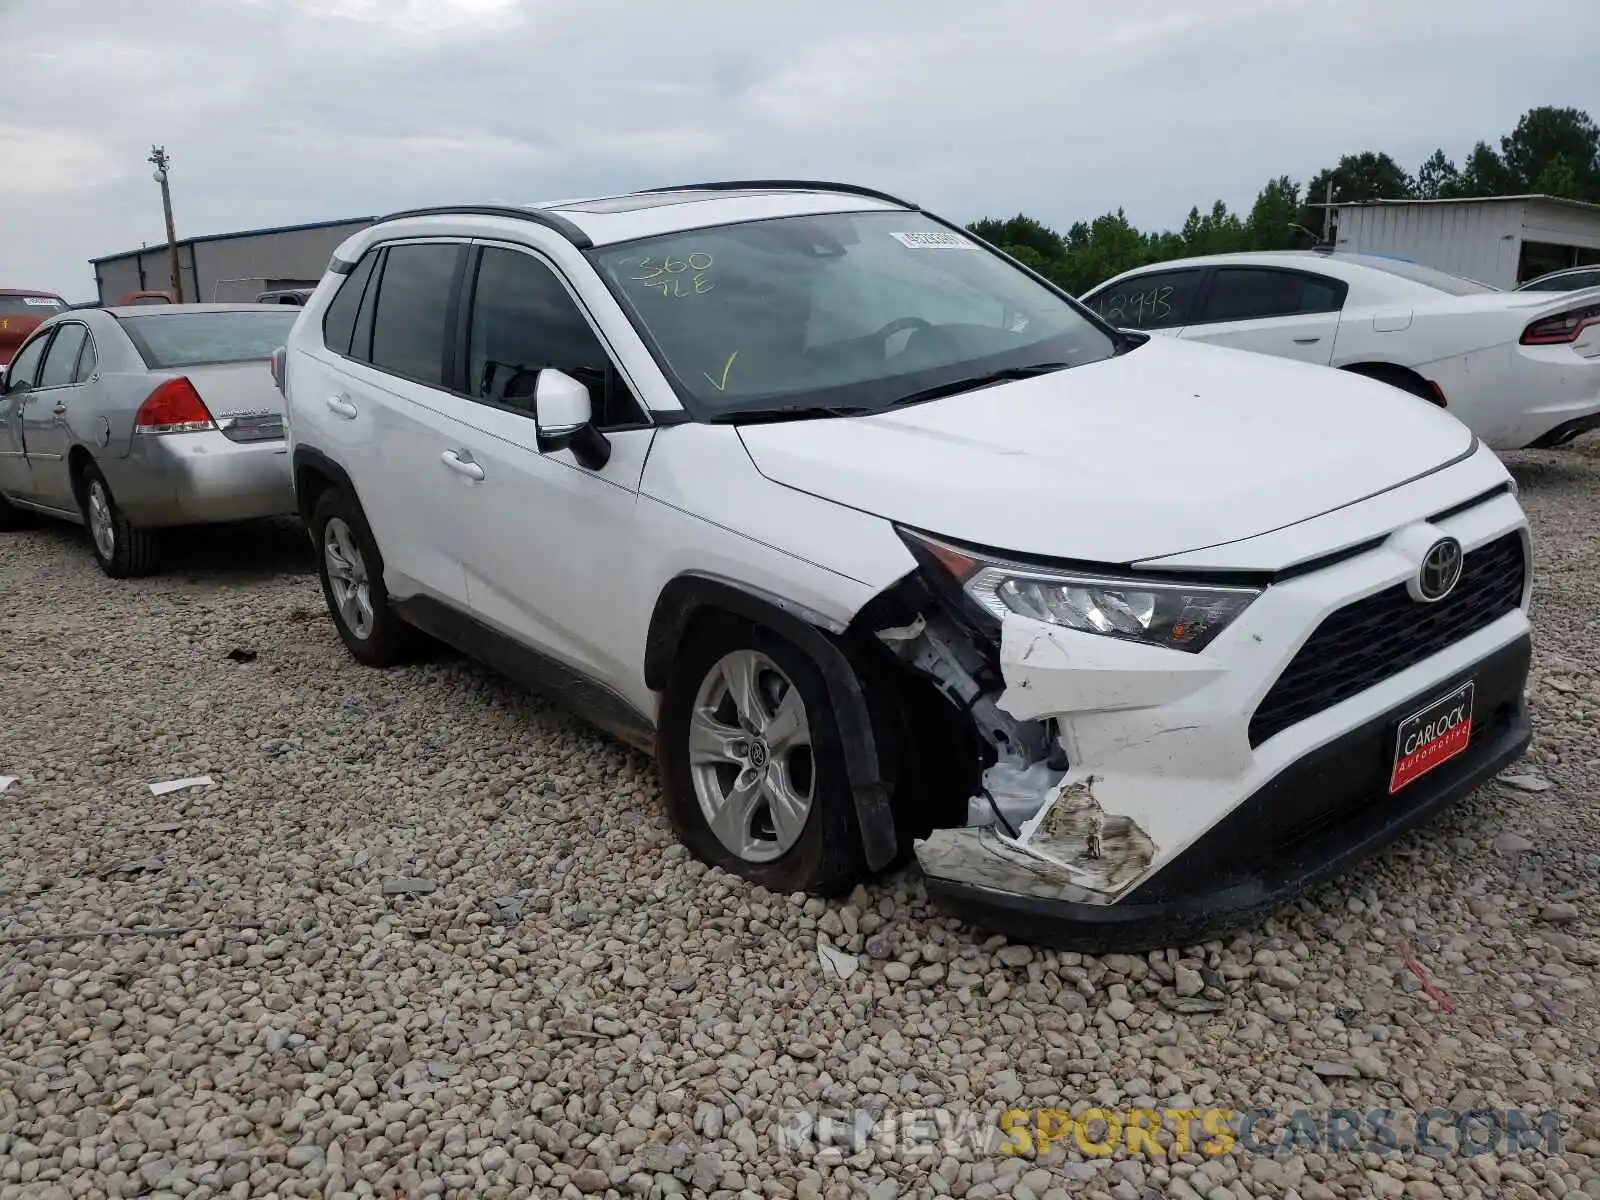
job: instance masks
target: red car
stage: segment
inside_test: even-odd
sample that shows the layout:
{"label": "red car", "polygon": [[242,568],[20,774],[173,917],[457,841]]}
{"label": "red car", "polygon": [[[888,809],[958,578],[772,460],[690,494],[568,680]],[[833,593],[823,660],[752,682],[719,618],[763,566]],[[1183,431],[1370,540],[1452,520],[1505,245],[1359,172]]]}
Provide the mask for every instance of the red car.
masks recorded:
{"label": "red car", "polygon": [[67,303],[60,297],[52,293],[22,289],[0,289],[0,366],[8,365],[13,354],[30,332],[44,320],[68,308]]}

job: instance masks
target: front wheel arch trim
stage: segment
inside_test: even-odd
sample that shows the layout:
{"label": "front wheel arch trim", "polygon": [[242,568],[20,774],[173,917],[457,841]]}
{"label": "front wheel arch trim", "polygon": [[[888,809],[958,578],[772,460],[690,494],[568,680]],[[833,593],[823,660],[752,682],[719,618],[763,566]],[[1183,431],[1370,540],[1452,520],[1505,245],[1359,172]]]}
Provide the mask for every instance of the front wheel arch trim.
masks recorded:
{"label": "front wheel arch trim", "polygon": [[659,596],[652,615],[645,650],[645,681],[652,690],[663,691],[684,635],[694,621],[704,615],[722,613],[750,621],[791,642],[810,657],[823,676],[840,730],[847,772],[860,828],[864,856],[870,870],[878,871],[893,861],[899,848],[888,781],[884,777],[869,707],[860,677],[830,633],[844,632],[779,597],[765,595],[732,583],[702,575],[683,574],[670,581]]}

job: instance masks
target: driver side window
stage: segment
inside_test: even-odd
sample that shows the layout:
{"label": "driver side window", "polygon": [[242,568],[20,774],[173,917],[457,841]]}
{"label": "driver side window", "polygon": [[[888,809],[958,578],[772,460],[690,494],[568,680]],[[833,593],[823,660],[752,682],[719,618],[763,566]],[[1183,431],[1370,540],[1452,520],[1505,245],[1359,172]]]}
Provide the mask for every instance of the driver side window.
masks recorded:
{"label": "driver side window", "polygon": [[589,388],[594,426],[601,431],[647,425],[646,416],[572,296],[552,270],[533,255],[506,249],[485,247],[476,273],[470,317],[467,390],[475,399],[532,414],[537,371],[552,367],[578,380]]}
{"label": "driver side window", "polygon": [[24,386],[31,388],[36,386],[40,364],[46,344],[50,341],[52,330],[44,333],[25,344],[14,357],[5,374],[8,391]]}

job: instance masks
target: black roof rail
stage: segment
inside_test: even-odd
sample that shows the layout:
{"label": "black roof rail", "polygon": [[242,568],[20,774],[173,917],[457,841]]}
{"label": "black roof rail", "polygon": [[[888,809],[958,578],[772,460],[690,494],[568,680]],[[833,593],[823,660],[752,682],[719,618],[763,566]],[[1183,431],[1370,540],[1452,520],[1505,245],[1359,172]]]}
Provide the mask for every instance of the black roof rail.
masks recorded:
{"label": "black roof rail", "polygon": [[737,180],[715,181],[645,189],[635,194],[645,195],[670,192],[701,190],[760,190],[832,192],[875,199],[914,211],[921,211],[918,205],[882,191],[851,184],[803,180]]}
{"label": "black roof rail", "polygon": [[592,240],[576,224],[557,213],[545,209],[495,205],[469,205],[427,207],[391,213],[377,219],[376,224],[407,218],[427,216],[468,215],[496,216],[529,221],[549,228],[559,233],[578,249],[585,250],[593,246]]}

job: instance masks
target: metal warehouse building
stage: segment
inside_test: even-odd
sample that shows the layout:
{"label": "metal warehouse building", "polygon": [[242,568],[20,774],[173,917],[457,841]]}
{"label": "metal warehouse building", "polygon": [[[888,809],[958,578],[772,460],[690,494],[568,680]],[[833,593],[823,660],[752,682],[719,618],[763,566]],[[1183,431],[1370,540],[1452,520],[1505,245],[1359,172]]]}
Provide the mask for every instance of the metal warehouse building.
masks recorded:
{"label": "metal warehouse building", "polygon": [[1507,289],[1553,270],[1600,262],[1600,205],[1542,195],[1424,201],[1388,200],[1334,205],[1337,224],[1336,243],[1338,250],[1393,256]]}
{"label": "metal warehouse building", "polygon": [[[367,217],[180,239],[177,246],[183,294],[186,301],[249,301],[268,289],[313,286],[322,278],[334,249],[347,237],[377,220]],[[113,303],[126,293],[144,290],[164,291],[170,288],[169,250],[165,242],[92,260],[101,303]]]}

